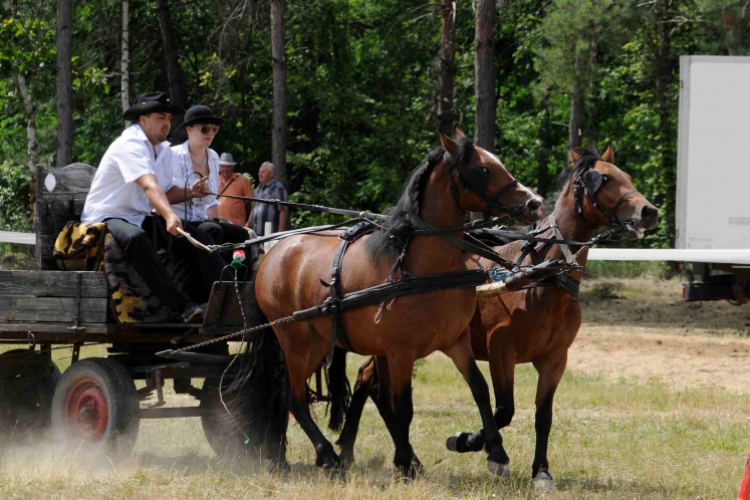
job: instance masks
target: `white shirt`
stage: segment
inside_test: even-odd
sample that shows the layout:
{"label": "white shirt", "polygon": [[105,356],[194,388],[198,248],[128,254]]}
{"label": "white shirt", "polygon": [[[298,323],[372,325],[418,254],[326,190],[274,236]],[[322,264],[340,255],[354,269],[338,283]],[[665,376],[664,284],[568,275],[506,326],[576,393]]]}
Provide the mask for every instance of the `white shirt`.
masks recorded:
{"label": "white shirt", "polygon": [[[181,189],[188,188],[196,181],[200,179],[200,175],[194,172],[187,141],[179,145],[171,147],[173,154],[172,168],[173,184]],[[181,219],[192,222],[208,220],[207,209],[219,204],[216,195],[210,195],[203,198],[194,198],[182,203],[172,205],[172,209]],[[208,177],[208,186],[211,193],[218,193],[219,173],[219,156],[213,149],[207,148],[209,172]]]}
{"label": "white shirt", "polygon": [[172,153],[169,142],[165,141],[155,147],[156,159],[154,155],[154,150],[145,133],[139,125],[135,124],[128,128],[110,145],[100,163],[92,182],[80,220],[87,223],[101,222],[109,218],[119,218],[140,227],[145,217],[151,213],[152,208],[144,191],[135,181],[146,174],[155,175],[160,188],[165,192],[173,186],[171,173]]}

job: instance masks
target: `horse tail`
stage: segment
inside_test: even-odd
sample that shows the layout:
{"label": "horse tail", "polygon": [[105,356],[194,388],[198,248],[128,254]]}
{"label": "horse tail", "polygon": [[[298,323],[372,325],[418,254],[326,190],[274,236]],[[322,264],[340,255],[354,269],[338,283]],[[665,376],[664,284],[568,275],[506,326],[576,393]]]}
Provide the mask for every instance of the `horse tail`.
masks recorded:
{"label": "horse tail", "polygon": [[[285,462],[286,442],[286,433],[288,425],[288,410],[283,400],[283,390],[287,380],[287,370],[285,358],[272,327],[266,327],[249,334],[242,351],[237,356],[239,365],[236,377],[228,389],[237,395],[243,416],[247,423],[246,428],[247,446],[261,457],[266,457],[274,461]],[[267,318],[258,305],[255,295],[255,276],[247,289],[246,320],[249,328],[263,325],[269,322]]]}
{"label": "horse tail", "polygon": [[331,402],[330,418],[328,428],[333,431],[339,432],[342,428],[349,405],[352,397],[350,384],[346,374],[346,360],[347,352],[339,347],[335,347],[332,363],[328,373],[327,385]]}

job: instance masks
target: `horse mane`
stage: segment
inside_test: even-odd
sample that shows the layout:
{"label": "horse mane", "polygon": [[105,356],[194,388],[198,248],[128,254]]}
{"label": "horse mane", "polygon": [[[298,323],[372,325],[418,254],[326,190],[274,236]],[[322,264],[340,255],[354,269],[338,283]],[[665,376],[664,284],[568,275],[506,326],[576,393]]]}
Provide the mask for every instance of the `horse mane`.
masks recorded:
{"label": "horse mane", "polygon": [[[409,220],[409,214],[419,215],[421,200],[430,172],[443,158],[445,150],[441,148],[437,148],[428,154],[427,159],[415,168],[409,176],[404,189],[396,206],[385,212],[389,216],[382,229],[373,233],[366,241],[366,248],[374,258],[398,256],[404,249],[409,237],[402,234],[413,227]],[[455,140],[458,148],[455,160],[459,165],[468,164],[474,151],[474,144],[469,138],[459,138]]]}
{"label": "horse mane", "polygon": [[595,162],[601,160],[598,154],[592,150],[584,148],[575,148],[573,151],[581,157],[579,159],[574,166],[566,166],[561,173],[558,179],[558,189],[562,192],[566,183],[575,178],[577,174],[592,167]]}

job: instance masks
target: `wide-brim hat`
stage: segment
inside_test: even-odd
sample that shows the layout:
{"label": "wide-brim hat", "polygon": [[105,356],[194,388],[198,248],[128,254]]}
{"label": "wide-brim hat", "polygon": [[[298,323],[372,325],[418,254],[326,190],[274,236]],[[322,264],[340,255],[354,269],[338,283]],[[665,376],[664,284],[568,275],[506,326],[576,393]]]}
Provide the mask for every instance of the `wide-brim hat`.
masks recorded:
{"label": "wide-brim hat", "polygon": [[184,108],[177,106],[171,104],[168,94],[164,92],[152,92],[139,96],[137,102],[124,112],[124,119],[135,123],[141,115],[158,112],[177,113],[183,112]]}
{"label": "wide-brim hat", "polygon": [[215,115],[213,111],[210,107],[203,105],[196,105],[189,108],[185,114],[184,121],[183,123],[179,125],[178,129],[199,124],[213,124],[221,126],[225,120]]}
{"label": "wide-brim hat", "polygon": [[221,154],[219,161],[220,166],[221,165],[228,165],[232,166],[236,165],[236,163],[233,159],[233,157],[231,153],[226,152]]}

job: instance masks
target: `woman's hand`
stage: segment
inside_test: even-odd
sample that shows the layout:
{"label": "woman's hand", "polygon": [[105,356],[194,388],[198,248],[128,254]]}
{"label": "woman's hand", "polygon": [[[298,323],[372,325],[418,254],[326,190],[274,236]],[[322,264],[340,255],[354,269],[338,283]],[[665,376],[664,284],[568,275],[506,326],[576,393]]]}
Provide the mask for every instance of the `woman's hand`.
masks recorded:
{"label": "woman's hand", "polygon": [[191,185],[190,189],[190,193],[192,198],[204,198],[210,194],[210,188],[208,184],[208,178],[209,177],[205,176],[196,181]]}

